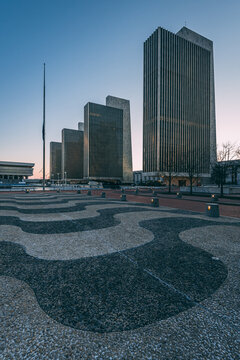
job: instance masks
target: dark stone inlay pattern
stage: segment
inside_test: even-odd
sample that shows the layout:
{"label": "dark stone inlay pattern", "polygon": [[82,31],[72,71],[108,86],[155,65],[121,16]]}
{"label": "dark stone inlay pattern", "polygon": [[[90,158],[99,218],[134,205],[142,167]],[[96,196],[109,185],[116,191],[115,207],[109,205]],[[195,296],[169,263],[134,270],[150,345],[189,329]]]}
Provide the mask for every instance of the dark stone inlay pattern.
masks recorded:
{"label": "dark stone inlay pattern", "polygon": [[[30,206],[35,205],[51,205],[68,203],[68,202],[76,200],[83,200],[87,199],[88,201],[84,203],[86,207],[88,205],[103,204],[113,202],[115,203],[121,200],[108,198],[106,202],[102,202],[98,195],[89,199],[89,196],[79,197],[75,196],[75,197],[68,195],[67,199],[64,199],[57,201],[41,202],[43,201],[35,202],[18,202],[17,200],[13,200],[3,201],[4,202],[14,202],[20,205],[26,205]],[[78,211],[78,206],[82,206],[80,204],[64,208],[36,209],[20,209],[16,207],[12,206],[0,206],[0,210],[12,210],[27,214],[32,214],[66,212],[71,212]],[[172,213],[187,215],[199,215],[199,212],[188,210],[177,209],[165,210],[167,209],[161,210],[161,203],[158,211],[162,211]],[[130,204],[139,207],[151,207],[151,204],[133,202]],[[79,212],[83,209],[79,208]],[[95,203],[94,200],[98,200]],[[38,199],[41,200],[41,198]],[[58,198],[60,197],[55,197]]]}
{"label": "dark stone inlay pattern", "polygon": [[[179,232],[196,227],[210,225],[220,225],[217,222],[186,218],[165,218],[142,221],[141,226],[153,232],[155,236],[154,240],[142,246],[106,255],[67,261],[49,261],[38,259],[26,254],[22,246],[8,242],[0,242],[0,251],[2,262],[0,275],[11,276],[26,282],[33,289],[39,304],[44,311],[55,320],[65,325],[78,329],[102,333],[106,332],[132,330],[175,315],[194,306],[198,302],[209,296],[220,286],[227,276],[227,270],[224,264],[220,261],[213,260],[211,254],[183,242],[179,237]],[[149,275],[144,269],[148,269],[162,280],[169,283],[192,298],[192,301],[164,285],[155,278]]]}
{"label": "dark stone inlay pattern", "polygon": [[[93,205],[97,205],[108,204],[112,202],[116,203],[120,203],[120,200],[112,199],[107,199],[107,201],[98,201],[101,199],[92,197],[90,201],[88,196],[88,201],[79,203],[79,204],[67,207],[55,208],[46,208],[36,209],[38,208],[26,209],[20,208],[13,206],[0,206],[0,211],[16,211],[20,213],[27,214],[37,214],[58,213],[73,212],[85,210],[86,206]],[[163,212],[180,214],[185,215],[199,215],[199,212],[189,211],[191,210],[171,209],[167,210],[165,209],[161,209],[161,204],[158,211]],[[151,207],[151,204],[140,203],[132,202],[131,205],[135,207],[143,207],[147,208]],[[56,202],[52,202],[47,204],[45,203],[41,205],[47,205],[56,204]],[[69,201],[75,200],[79,200],[75,198],[70,200]],[[31,205],[28,202],[27,205]],[[36,203],[32,204],[36,206]],[[85,199],[80,199],[83,200]]]}
{"label": "dark stone inlay pattern", "polygon": [[[24,202],[16,200],[1,200],[0,203],[2,202],[6,203],[7,202],[15,203],[19,205],[29,206],[36,205],[48,205],[61,204],[65,204],[71,201],[78,200],[83,200],[87,198],[88,197],[73,197],[71,198],[63,199],[56,201],[51,201],[51,199],[46,199],[49,201],[42,200],[44,199],[39,198],[39,201],[31,201],[31,200]],[[100,197],[92,197],[93,200]],[[88,198],[89,200],[89,197]]]}
{"label": "dark stone inlay pattern", "polygon": [[[177,289],[191,297],[196,303],[208,297],[218,288],[227,275],[227,270],[221,261],[212,260],[212,254],[209,253],[184,242],[179,238],[179,234],[184,231],[197,227],[216,225],[220,225],[219,222],[214,222],[206,220],[185,217],[183,218],[178,218],[158,219],[141,221],[139,225],[154,233],[154,240],[139,247],[131,249],[131,258],[138,263],[140,267],[150,268],[153,273],[160,273],[161,279],[172,284]],[[225,223],[226,226],[234,224],[231,223]]]}
{"label": "dark stone inlay pattern", "polygon": [[45,208],[35,209],[37,208],[27,209],[20,208],[13,206],[0,206],[0,211],[6,211],[4,210],[11,211],[16,211],[20,213],[27,214],[40,214],[61,213],[72,212],[81,211],[87,208],[85,206],[94,205],[110,204],[106,200],[105,202],[101,201],[102,202],[97,201],[93,201],[89,202],[90,201],[87,202],[82,202],[76,205],[68,207],[54,208]]}
{"label": "dark stone inlay pattern", "polygon": [[67,220],[55,221],[38,221],[40,222],[28,221],[22,220],[17,217],[13,216],[0,216],[0,225],[8,225],[17,226],[21,228],[25,232],[36,234],[51,234],[66,233],[83,231],[100,229],[115,226],[121,223],[120,221],[114,218],[114,215],[122,213],[134,212],[151,211],[148,209],[143,209],[135,207],[128,207],[124,208],[120,208],[108,209],[97,210],[100,214],[100,216],[91,217],[82,219]]}

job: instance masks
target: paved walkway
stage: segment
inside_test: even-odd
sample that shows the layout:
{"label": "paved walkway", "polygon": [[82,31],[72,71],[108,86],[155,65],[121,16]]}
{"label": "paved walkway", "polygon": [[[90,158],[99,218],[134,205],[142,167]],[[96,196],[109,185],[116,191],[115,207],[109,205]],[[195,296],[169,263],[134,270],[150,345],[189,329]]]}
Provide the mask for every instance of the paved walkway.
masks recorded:
{"label": "paved walkway", "polygon": [[[176,195],[158,194],[157,195],[160,205],[184,210],[195,211],[205,213],[206,204],[212,200],[208,197],[195,197],[185,196],[181,199],[177,199]],[[240,200],[223,199],[224,198],[219,200],[220,204],[219,205],[220,214],[223,216],[235,217],[240,218]],[[127,199],[129,201],[139,202],[141,203],[150,204],[153,194],[149,193],[144,193],[144,194],[140,191],[138,195],[134,195],[134,191],[126,191]],[[121,190],[105,190],[106,194],[108,198],[117,199],[119,200],[121,195]],[[93,191],[93,194],[100,195],[101,191]],[[233,205],[229,205],[229,201]],[[221,203],[226,202],[226,205]]]}
{"label": "paved walkway", "polygon": [[[128,202],[119,201],[120,191],[107,191],[107,199],[100,198],[97,191],[91,195],[73,193],[3,194],[0,198],[0,359],[170,359],[223,360],[238,359],[239,333],[239,283],[240,219],[227,217],[209,218],[199,212],[199,206],[205,206],[201,202],[160,197],[160,208],[148,207],[150,197],[127,194]],[[227,211],[232,206],[225,206]]]}

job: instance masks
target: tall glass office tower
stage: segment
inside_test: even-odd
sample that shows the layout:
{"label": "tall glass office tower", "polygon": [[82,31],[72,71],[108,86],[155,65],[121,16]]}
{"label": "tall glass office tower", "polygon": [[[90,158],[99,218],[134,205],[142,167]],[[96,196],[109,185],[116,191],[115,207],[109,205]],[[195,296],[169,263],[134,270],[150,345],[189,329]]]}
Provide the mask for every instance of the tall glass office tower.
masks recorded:
{"label": "tall glass office tower", "polygon": [[176,34],[159,27],[144,43],[144,76],[143,111],[143,171],[154,175],[164,172],[175,172],[181,174],[187,174],[190,166],[194,166],[195,171],[206,176],[210,173],[210,164],[216,162],[216,133],[215,110],[214,79],[213,52],[213,42],[184,27]]}

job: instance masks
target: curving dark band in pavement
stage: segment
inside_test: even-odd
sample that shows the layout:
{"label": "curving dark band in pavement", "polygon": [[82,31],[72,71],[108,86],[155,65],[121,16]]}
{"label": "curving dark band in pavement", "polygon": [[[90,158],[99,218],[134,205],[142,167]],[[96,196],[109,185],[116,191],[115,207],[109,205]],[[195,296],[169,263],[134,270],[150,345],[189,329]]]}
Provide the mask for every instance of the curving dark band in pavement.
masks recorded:
{"label": "curving dark band in pavement", "polygon": [[[185,243],[179,237],[180,232],[191,228],[218,224],[217,222],[183,217],[181,218],[164,218],[142,221],[139,225],[153,232],[154,240],[142,246],[106,255],[67,261],[48,261],[35,258],[27,254],[22,246],[8,242],[0,242],[0,253],[2,261],[0,275],[10,276],[26,282],[33,290],[40,306],[50,317],[64,325],[81,330],[103,333],[107,332],[132,330],[175,315],[192,307],[215,292],[227,277],[227,267],[220,261],[214,260],[209,253]],[[107,224],[113,220],[114,210],[102,210],[101,213]],[[90,227],[96,222],[96,217]]]}
{"label": "curving dark band in pavement", "polygon": [[97,201],[93,201],[89,202],[90,201],[86,202],[82,202],[76,205],[67,207],[55,208],[38,208],[40,209],[34,208],[28,209],[20,208],[13,206],[0,206],[0,211],[6,211],[4,210],[11,211],[16,211],[20,213],[27,214],[41,214],[60,213],[73,212],[85,210],[86,206],[92,205],[96,205],[109,204],[109,200],[108,202],[100,201],[102,202]]}
{"label": "curving dark band in pavement", "polygon": [[91,217],[89,218],[69,220],[53,221],[28,221],[22,220],[17,217],[13,216],[0,216],[0,225],[8,225],[17,226],[21,228],[24,232],[36,234],[54,234],[76,232],[83,231],[100,229],[115,226],[120,224],[120,221],[114,218],[114,215],[122,213],[151,211],[145,207],[144,209],[137,207],[128,207],[124,208],[105,209],[97,210],[100,214],[100,216]]}
{"label": "curving dark band in pavement", "polygon": [[[65,204],[71,201],[75,200],[83,200],[87,198],[87,196],[83,198],[84,197],[79,197],[78,199],[75,195],[75,197],[69,197],[66,199],[64,198],[60,200],[56,201],[51,201],[51,199],[47,199],[47,201],[43,200],[40,198],[39,197],[39,201],[30,201],[32,200],[26,201],[21,201],[12,199],[8,200],[1,200],[0,203],[1,205],[1,201],[3,203],[14,203],[20,205],[28,206],[37,205],[50,205],[61,204]],[[92,196],[91,200],[97,197]]]}

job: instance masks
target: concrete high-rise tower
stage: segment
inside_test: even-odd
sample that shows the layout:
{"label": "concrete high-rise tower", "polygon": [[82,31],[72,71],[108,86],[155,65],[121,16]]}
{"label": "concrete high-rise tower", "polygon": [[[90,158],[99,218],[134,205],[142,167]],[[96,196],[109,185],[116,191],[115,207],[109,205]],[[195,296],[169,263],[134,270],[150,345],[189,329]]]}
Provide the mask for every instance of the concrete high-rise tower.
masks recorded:
{"label": "concrete high-rise tower", "polygon": [[87,103],[84,108],[84,178],[89,180],[104,181],[114,180],[115,181],[122,181],[123,177],[123,110],[113,107],[92,103]]}
{"label": "concrete high-rise tower", "polygon": [[62,159],[62,144],[59,142],[50,142],[50,179],[56,179],[54,180],[61,179],[61,175]]}
{"label": "concrete high-rise tower", "polygon": [[161,173],[171,171],[181,174],[187,174],[190,166],[194,165],[195,171],[204,176],[210,176],[210,165],[216,161],[216,133],[213,54],[213,45],[212,41],[184,27],[176,35],[160,27],[144,42],[144,79],[143,102],[143,171],[157,177]]}
{"label": "concrete high-rise tower", "polygon": [[123,182],[128,183],[132,183],[133,181],[132,162],[132,157],[131,134],[131,128],[130,105],[130,101],[125,99],[120,98],[111,96],[107,96],[106,101],[106,105],[112,107],[118,108],[123,110]]}
{"label": "concrete high-rise tower", "polygon": [[78,123],[78,130],[68,129],[62,129],[62,179],[75,180],[82,179],[83,177],[84,150],[84,140],[83,123]]}

